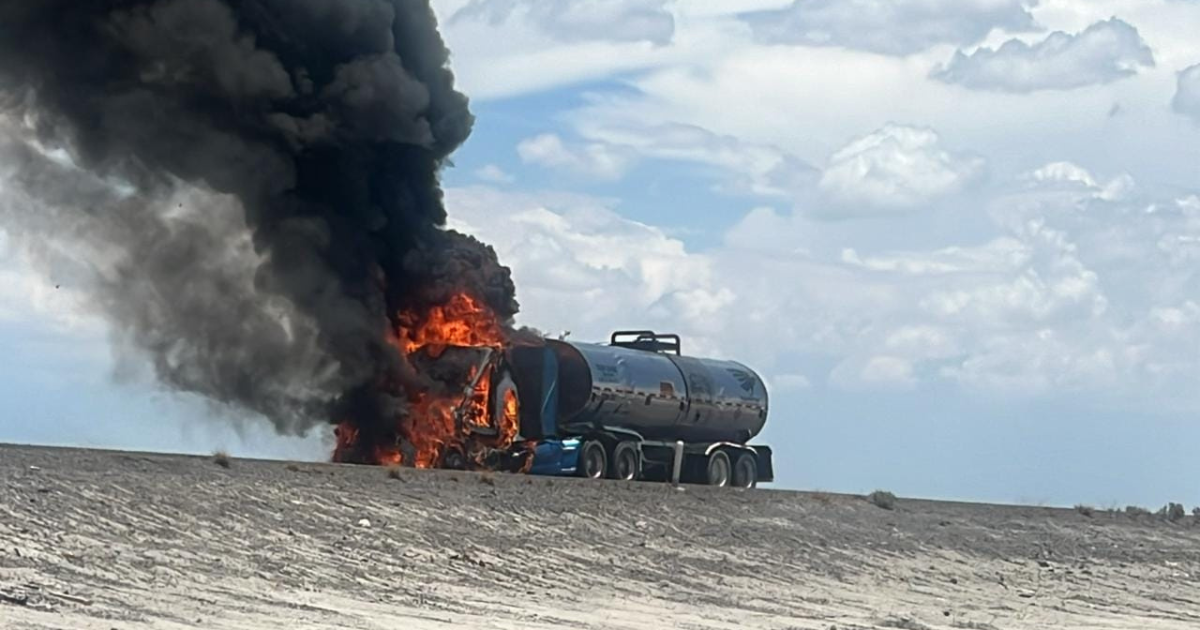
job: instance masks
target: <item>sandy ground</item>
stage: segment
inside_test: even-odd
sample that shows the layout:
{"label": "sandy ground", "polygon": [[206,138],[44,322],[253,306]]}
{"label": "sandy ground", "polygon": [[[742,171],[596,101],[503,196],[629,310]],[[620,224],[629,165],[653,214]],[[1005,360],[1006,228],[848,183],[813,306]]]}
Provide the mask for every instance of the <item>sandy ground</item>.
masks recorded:
{"label": "sandy ground", "polygon": [[888,512],[856,497],[766,491],[746,491],[460,473],[404,471],[398,481],[377,469],[235,460],[228,470],[206,458],[0,446],[0,629],[261,629],[607,628],[938,629],[1096,628],[1134,630],[1200,629],[1200,526],[1101,513],[1089,518],[1075,511],[907,501]]}

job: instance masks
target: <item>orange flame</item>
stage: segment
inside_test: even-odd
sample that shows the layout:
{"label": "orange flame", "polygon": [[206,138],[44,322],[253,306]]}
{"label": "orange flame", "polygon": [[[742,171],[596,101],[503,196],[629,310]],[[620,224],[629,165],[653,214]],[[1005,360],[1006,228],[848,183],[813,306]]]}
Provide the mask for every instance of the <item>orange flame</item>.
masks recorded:
{"label": "orange flame", "polygon": [[[440,466],[445,455],[452,450],[478,461],[482,461],[481,449],[491,448],[504,449],[512,444],[519,431],[519,405],[516,393],[506,389],[501,413],[493,419],[490,412],[493,363],[470,368],[467,385],[474,383],[474,389],[464,393],[465,387],[444,395],[428,391],[410,393],[408,414],[397,419],[397,434],[412,447],[408,453],[399,444],[377,445],[374,450],[374,463],[382,465],[412,465],[419,468],[432,468]],[[395,332],[394,344],[410,358],[423,351],[433,358],[441,357],[448,347],[503,348],[506,341],[504,329],[494,312],[468,294],[458,293],[444,304],[430,308],[425,312],[402,312],[397,318],[400,324]],[[351,423],[345,422],[336,429],[337,445],[333,460],[341,461],[358,446],[359,432]],[[494,435],[486,435],[494,427]]]}

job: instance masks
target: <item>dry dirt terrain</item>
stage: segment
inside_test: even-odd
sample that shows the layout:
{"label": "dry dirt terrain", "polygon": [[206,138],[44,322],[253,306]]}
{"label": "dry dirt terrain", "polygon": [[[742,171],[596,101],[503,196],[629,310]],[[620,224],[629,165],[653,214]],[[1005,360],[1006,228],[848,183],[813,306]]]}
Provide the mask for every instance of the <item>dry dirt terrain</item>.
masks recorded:
{"label": "dry dirt terrain", "polygon": [[747,491],[404,470],[396,480],[380,469],[235,460],[225,469],[208,458],[0,446],[0,629],[181,629],[688,628],[855,629],[872,628],[995,629],[1096,628],[1135,630],[1200,629],[1200,530],[1189,517],[1178,523],[1097,512],[1090,518],[1075,511],[904,501],[888,512],[856,497],[758,490]]}

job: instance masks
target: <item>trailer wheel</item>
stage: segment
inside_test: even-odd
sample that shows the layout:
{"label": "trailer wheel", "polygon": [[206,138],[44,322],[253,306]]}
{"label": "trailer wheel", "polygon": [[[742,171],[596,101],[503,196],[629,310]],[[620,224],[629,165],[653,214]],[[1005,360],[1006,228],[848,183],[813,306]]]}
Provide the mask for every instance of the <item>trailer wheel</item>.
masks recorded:
{"label": "trailer wheel", "polygon": [[625,441],[617,444],[613,452],[608,471],[609,478],[617,480],[632,481],[639,479],[641,471],[641,455],[635,442]]}
{"label": "trailer wheel", "polygon": [[607,454],[604,445],[598,441],[586,441],[581,449],[579,457],[578,472],[580,476],[593,479],[601,479],[606,476],[607,468]]}
{"label": "trailer wheel", "polygon": [[716,450],[709,456],[707,464],[707,481],[708,485],[718,487],[725,487],[729,485],[732,474],[732,469],[729,457],[724,451]]}
{"label": "trailer wheel", "polygon": [[734,464],[732,482],[735,487],[749,489],[756,487],[757,481],[757,459],[755,455],[750,453],[741,453],[737,458]]}

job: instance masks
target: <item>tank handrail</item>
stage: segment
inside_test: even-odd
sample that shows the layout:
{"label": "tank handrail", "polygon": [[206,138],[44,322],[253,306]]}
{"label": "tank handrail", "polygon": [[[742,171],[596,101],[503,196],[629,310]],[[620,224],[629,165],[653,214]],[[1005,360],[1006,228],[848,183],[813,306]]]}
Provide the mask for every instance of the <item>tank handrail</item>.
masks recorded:
{"label": "tank handrail", "polygon": [[[647,330],[637,330],[633,331],[618,331],[611,334],[610,345],[640,350],[658,352],[672,352],[681,357],[681,337],[677,334],[661,334]],[[631,340],[622,340],[629,337],[635,337]]]}

